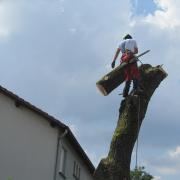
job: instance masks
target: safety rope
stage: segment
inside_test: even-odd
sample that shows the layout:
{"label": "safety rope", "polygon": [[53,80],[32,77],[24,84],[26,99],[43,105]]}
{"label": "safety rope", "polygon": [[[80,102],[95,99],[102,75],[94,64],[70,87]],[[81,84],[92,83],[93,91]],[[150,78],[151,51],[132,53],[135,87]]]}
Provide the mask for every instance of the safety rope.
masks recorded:
{"label": "safety rope", "polygon": [[136,156],[135,169],[138,169],[138,155],[139,141],[139,136],[140,122],[140,95],[138,99],[139,100],[138,103],[138,124],[137,135],[136,148]]}

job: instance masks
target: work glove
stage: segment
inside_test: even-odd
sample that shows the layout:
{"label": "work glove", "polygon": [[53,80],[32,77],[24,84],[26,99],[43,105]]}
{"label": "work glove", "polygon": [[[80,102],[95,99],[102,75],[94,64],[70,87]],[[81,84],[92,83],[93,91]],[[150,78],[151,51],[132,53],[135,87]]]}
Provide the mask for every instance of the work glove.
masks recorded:
{"label": "work glove", "polygon": [[116,67],[115,66],[115,61],[113,61],[111,65],[112,68]]}

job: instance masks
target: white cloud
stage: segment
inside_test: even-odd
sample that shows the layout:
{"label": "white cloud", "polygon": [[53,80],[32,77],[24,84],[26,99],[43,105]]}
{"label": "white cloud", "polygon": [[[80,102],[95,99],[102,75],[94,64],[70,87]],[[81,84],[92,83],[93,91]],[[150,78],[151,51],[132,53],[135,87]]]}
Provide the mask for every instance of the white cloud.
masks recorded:
{"label": "white cloud", "polygon": [[157,170],[158,172],[164,175],[172,175],[177,174],[179,170],[175,169],[177,168],[162,167],[158,167]]}
{"label": "white cloud", "polygon": [[154,168],[156,172],[162,175],[179,175],[180,173],[179,171],[180,167],[180,146],[178,146],[174,149],[172,149],[162,154],[162,156],[158,157],[155,159],[151,159],[150,161],[150,165]]}
{"label": "white cloud", "polygon": [[75,33],[77,32],[77,29],[72,27],[73,28],[69,28],[70,33],[74,34]]}
{"label": "white cloud", "polygon": [[19,3],[8,0],[10,1],[0,1],[0,39],[8,37],[13,33],[16,32],[19,26],[20,18],[19,8],[21,7],[17,6],[15,6]]}
{"label": "white cloud", "polygon": [[160,9],[157,10],[153,13],[155,14],[150,14],[143,20],[148,23],[153,24],[161,28],[162,29],[167,28],[171,28],[179,27],[180,25],[180,18],[179,20],[180,11],[179,13],[180,1],[178,0],[153,0]]}
{"label": "white cloud", "polygon": [[180,160],[180,146],[177,146],[175,150],[171,150],[169,153],[169,156],[172,158],[179,158]]}
{"label": "white cloud", "polygon": [[161,177],[159,176],[154,176],[153,180],[161,180]]}
{"label": "white cloud", "polygon": [[10,29],[9,25],[7,21],[8,21],[8,17],[7,8],[5,3],[0,3],[0,37],[5,37],[9,35],[10,33]]}

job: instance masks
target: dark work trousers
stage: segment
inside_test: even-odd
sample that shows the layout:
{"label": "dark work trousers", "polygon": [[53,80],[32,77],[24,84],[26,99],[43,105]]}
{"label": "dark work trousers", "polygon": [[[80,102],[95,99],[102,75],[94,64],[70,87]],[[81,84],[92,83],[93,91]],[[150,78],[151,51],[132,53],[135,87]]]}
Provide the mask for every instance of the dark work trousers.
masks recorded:
{"label": "dark work trousers", "polygon": [[136,91],[138,87],[138,79],[132,79],[134,80],[130,80],[125,82],[125,86],[123,91],[123,95],[124,97],[128,96],[129,91],[130,87],[131,81],[133,81],[133,91]]}

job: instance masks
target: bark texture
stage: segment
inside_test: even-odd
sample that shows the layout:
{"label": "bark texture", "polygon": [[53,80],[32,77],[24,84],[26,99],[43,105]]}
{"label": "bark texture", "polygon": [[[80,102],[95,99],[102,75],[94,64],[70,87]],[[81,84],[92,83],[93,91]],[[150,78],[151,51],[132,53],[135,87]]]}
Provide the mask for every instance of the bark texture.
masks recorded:
{"label": "bark texture", "polygon": [[102,159],[99,164],[94,174],[95,180],[130,180],[130,170],[131,156],[133,148],[143,120],[145,116],[150,99],[156,89],[160,84],[163,79],[167,76],[167,73],[163,70],[161,66],[152,67],[151,65],[145,64],[140,67],[141,78],[140,82],[140,86],[144,88],[140,95],[137,94],[133,95],[129,95],[126,99],[122,100],[119,111],[119,117],[117,125],[111,143],[109,152],[107,158]]}

